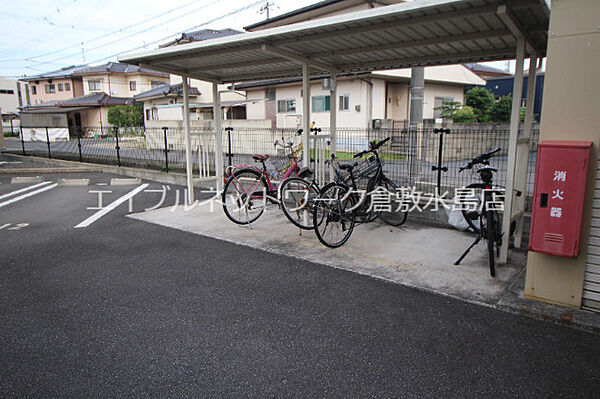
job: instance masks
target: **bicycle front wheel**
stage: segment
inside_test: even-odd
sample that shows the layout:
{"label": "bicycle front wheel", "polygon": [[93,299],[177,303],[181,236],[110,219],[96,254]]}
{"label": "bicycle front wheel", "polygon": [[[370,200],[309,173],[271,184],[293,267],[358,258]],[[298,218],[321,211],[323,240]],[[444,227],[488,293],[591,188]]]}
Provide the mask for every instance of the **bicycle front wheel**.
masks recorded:
{"label": "bicycle front wheel", "polygon": [[226,182],[223,190],[222,199],[224,213],[232,222],[243,225],[252,223],[258,219],[264,211],[266,205],[267,195],[267,185],[260,173],[252,169],[240,169],[232,174]]}
{"label": "bicycle front wheel", "polygon": [[355,223],[355,213],[354,208],[356,204],[356,200],[347,186],[337,183],[330,183],[323,188],[317,198],[315,198],[315,204],[313,210],[313,223],[316,235],[321,243],[330,248],[336,248],[342,246],[351,236]]}
{"label": "bicycle front wheel", "polygon": [[313,219],[313,214],[314,200],[319,194],[315,185],[301,178],[289,178],[284,180],[279,189],[279,194],[282,210],[284,214],[290,222],[299,228],[309,230],[314,228]]}
{"label": "bicycle front wheel", "polygon": [[387,209],[379,212],[379,217],[387,224],[393,226],[400,226],[406,222],[408,214],[407,204],[398,204],[393,200],[398,192],[399,188],[397,184],[388,178],[384,178],[380,184],[387,192],[391,194],[392,201],[391,202],[391,206],[389,212]]}

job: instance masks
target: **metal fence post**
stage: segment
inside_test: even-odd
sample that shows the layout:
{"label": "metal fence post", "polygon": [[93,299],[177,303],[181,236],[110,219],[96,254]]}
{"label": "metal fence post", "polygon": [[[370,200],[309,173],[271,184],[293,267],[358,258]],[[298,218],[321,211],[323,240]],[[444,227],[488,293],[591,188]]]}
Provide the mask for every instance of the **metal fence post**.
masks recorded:
{"label": "metal fence post", "polygon": [[169,170],[168,151],[168,139],[167,137],[168,127],[163,127],[164,137],[164,143],[165,163],[165,167],[167,174]]}
{"label": "metal fence post", "polygon": [[49,132],[48,127],[45,128],[46,132],[47,143],[48,153],[48,158],[51,159],[51,149],[49,137]]}
{"label": "metal fence post", "polygon": [[78,144],[79,158],[79,162],[82,162],[82,146],[80,137],[81,135],[81,129],[77,128],[76,127],[77,135]]}
{"label": "metal fence post", "polygon": [[443,156],[443,148],[444,144],[443,143],[444,133],[450,133],[450,129],[446,128],[436,128],[432,132],[439,134],[438,153],[437,165],[432,166],[432,171],[437,171],[437,189],[438,195],[441,191],[441,176],[442,172],[447,172],[448,170],[447,166],[442,166]]}
{"label": "metal fence post", "polygon": [[233,127],[226,127],[225,130],[227,131],[228,139],[228,155],[227,153],[228,159],[228,165],[231,166],[232,166],[232,150],[231,133],[233,129]]}
{"label": "metal fence post", "polygon": [[20,136],[21,140],[22,148],[23,155],[26,155],[24,140],[23,131],[22,127],[20,125]]}
{"label": "metal fence post", "polygon": [[114,129],[116,140],[116,146],[115,146],[117,157],[117,164],[119,167],[121,166],[120,157],[119,135],[119,132],[118,127],[114,127]]}

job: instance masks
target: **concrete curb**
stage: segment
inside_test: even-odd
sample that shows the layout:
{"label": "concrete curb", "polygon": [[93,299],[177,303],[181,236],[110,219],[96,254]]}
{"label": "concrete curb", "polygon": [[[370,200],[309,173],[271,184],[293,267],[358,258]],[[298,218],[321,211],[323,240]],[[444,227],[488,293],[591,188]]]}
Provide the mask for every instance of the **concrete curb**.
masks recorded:
{"label": "concrete curb", "polygon": [[98,168],[82,168],[62,167],[58,168],[20,168],[4,169],[0,169],[0,175],[30,174],[34,173],[37,174],[44,174],[67,173],[81,173],[98,172],[102,171]]}
{"label": "concrete curb", "polygon": [[[169,173],[158,171],[143,169],[89,163],[54,159],[50,159],[33,156],[26,156],[9,151],[5,151],[5,153],[24,159],[34,159],[39,162],[47,165],[55,167],[52,172],[43,172],[50,169],[43,168],[35,169],[35,172],[22,172],[25,173],[70,173],[69,168],[78,172],[97,172],[108,173],[127,176],[167,184],[183,186],[187,186],[187,179],[185,174],[181,173]],[[214,185],[214,180],[204,180],[194,179],[194,187],[206,189]],[[9,173],[18,173],[17,170],[25,170],[23,169],[11,169]],[[56,165],[61,165],[62,167],[56,169]]]}

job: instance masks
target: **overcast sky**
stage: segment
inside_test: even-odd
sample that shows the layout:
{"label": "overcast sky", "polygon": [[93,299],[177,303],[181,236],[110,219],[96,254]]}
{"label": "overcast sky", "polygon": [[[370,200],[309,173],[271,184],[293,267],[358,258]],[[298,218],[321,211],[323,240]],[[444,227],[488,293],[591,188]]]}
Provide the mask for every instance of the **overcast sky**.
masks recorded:
{"label": "overcast sky", "polygon": [[[232,28],[241,30],[245,26],[265,19],[266,15],[258,12],[266,4],[264,0],[81,0],[0,0],[0,76],[11,76],[31,75],[58,69],[65,66],[84,63],[95,64],[116,60],[116,55],[131,50],[139,51],[156,48],[158,44],[173,39],[184,31],[196,30],[206,28]],[[318,2],[317,0],[277,0],[271,10],[271,16],[283,13]]]}
{"label": "overcast sky", "polygon": [[[98,64],[116,60],[117,56],[132,51],[136,52],[153,49],[160,44],[179,36],[182,32],[210,28],[217,29],[230,28],[242,30],[244,26],[266,19],[266,15],[259,10],[268,2],[263,0],[68,0],[0,0],[0,76],[17,77],[51,71],[70,65]],[[318,0],[275,0],[270,10],[271,17],[322,1]],[[506,63],[492,63],[495,67],[504,68]]]}

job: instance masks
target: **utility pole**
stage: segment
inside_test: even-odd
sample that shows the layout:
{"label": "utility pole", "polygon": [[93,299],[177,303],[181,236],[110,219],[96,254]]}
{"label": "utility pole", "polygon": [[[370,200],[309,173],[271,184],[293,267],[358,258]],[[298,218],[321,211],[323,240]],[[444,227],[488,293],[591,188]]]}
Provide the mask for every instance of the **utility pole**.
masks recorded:
{"label": "utility pole", "polygon": [[271,2],[267,0],[265,3],[265,5],[260,8],[259,13],[262,14],[266,14],[266,20],[269,20],[270,16],[270,8],[274,8],[277,7],[274,2]]}

